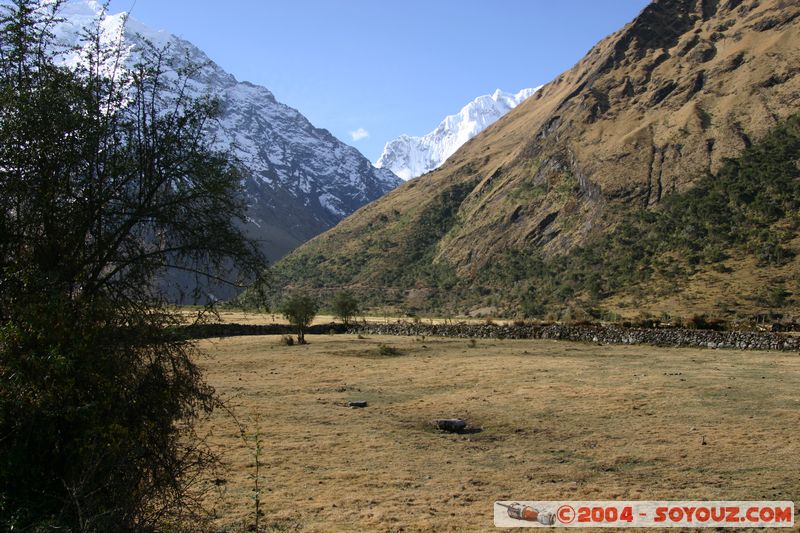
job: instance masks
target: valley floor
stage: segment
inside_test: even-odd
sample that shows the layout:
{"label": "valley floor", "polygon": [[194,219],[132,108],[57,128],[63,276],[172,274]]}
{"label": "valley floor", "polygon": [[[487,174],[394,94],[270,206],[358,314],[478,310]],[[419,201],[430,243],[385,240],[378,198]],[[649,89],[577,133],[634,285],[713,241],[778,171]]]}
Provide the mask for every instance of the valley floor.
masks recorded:
{"label": "valley floor", "polygon": [[[800,357],[796,354],[596,345],[549,341],[486,340],[476,344],[457,339],[339,335],[309,337],[310,345],[286,347],[274,336],[205,340],[199,344],[209,355],[201,361],[207,377],[246,428],[244,440],[233,417],[218,409],[205,428],[225,465],[206,504],[216,511],[216,530],[245,531],[254,521],[255,440],[260,438],[261,527],[266,531],[494,531],[491,508],[494,500],[621,499],[657,499],[800,500]],[[429,422],[439,417],[462,417],[482,432],[460,435],[440,433]],[[352,409],[345,405],[348,400],[368,400],[368,408]],[[396,347],[398,356],[380,355],[380,344]]]}

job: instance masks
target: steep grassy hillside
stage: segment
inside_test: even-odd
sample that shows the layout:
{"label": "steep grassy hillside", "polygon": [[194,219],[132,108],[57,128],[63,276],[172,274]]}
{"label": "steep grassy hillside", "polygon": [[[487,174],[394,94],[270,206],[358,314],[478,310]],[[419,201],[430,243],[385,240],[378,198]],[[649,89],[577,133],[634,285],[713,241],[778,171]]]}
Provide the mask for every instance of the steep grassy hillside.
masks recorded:
{"label": "steep grassy hillside", "polygon": [[549,312],[584,310],[601,317],[604,309],[628,315],[699,312],[723,316],[741,316],[796,308],[800,266],[797,257],[800,250],[800,116],[794,116],[779,126],[738,158],[725,161],[719,172],[700,177],[689,191],[669,195],[657,210],[627,209],[613,230],[564,257],[548,257],[535,250],[522,252],[513,250],[499,256],[478,277],[479,283],[501,293],[517,286],[516,298],[526,316],[541,316]]}
{"label": "steep grassy hillside", "polygon": [[[625,296],[637,285],[636,306],[651,298],[657,311],[669,300],[669,312],[719,311],[714,291],[730,292],[705,276],[732,275],[710,268],[704,245],[699,262],[670,276],[649,261],[668,261],[660,246],[652,254],[631,240],[637,267],[653,273],[637,275],[621,263],[610,275],[583,257],[628,231],[641,237],[642,225],[688,194],[701,195],[709,176],[731,175],[725,158],[736,157],[797,111],[800,93],[800,4],[786,1],[655,0],[637,19],[593,48],[582,61],[467,144],[440,169],[412,181],[366,207],[287,257],[274,271],[274,287],[315,289],[324,295],[343,286],[358,291],[371,302],[409,310],[424,309],[462,313],[484,307],[503,314],[572,314],[573,306],[627,314]],[[750,237],[717,242],[719,268],[747,274],[742,281],[764,286],[763,272],[771,283],[789,276],[787,259],[761,268]],[[680,214],[686,241],[703,239],[704,220],[688,225],[684,218],[707,213]],[[770,234],[768,241],[781,240],[780,248],[791,252],[794,245],[782,234]],[[662,285],[694,296],[668,300],[677,293],[651,292]],[[734,232],[750,235],[753,218],[736,223]],[[576,280],[560,278],[575,275],[573,268],[585,267]],[[646,238],[674,238],[656,233]],[[763,308],[753,300],[752,312]],[[773,221],[767,231],[781,226]]]}

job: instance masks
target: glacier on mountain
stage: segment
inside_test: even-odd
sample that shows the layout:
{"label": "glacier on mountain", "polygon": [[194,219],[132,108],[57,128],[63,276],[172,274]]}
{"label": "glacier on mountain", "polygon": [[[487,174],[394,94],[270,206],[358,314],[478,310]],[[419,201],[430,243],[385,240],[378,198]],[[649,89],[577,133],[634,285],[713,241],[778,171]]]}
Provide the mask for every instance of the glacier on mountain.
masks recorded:
{"label": "glacier on mountain", "polygon": [[[79,65],[85,52],[81,39],[81,32],[99,22],[103,44],[119,45],[121,65],[129,68],[136,63],[148,41],[160,49],[166,49],[169,69],[165,74],[174,78],[177,71],[191,65],[198,67],[190,77],[189,92],[195,96],[210,95],[220,99],[221,115],[207,128],[215,148],[229,150],[244,171],[244,185],[248,207],[246,232],[261,244],[261,248],[270,260],[276,260],[300,244],[331,227],[363,205],[385,194],[402,182],[389,169],[377,169],[356,149],[340,141],[327,130],[315,127],[298,111],[278,101],[267,88],[237,79],[215,63],[201,50],[189,42],[165,31],[154,30],[125,13],[104,13],[100,3],[94,0],[69,0],[59,12],[61,19],[52,30],[62,46],[76,49],[63,55],[62,63],[73,68]],[[112,73],[117,61],[113,59],[107,69]]]}
{"label": "glacier on mountain", "polygon": [[390,170],[405,181],[435,169],[441,165],[464,144],[490,125],[535,93],[540,87],[522,89],[516,93],[507,93],[497,89],[492,95],[481,95],[465,106],[456,114],[448,116],[431,132],[423,136],[402,135],[386,144],[382,154],[376,163],[376,167]]}

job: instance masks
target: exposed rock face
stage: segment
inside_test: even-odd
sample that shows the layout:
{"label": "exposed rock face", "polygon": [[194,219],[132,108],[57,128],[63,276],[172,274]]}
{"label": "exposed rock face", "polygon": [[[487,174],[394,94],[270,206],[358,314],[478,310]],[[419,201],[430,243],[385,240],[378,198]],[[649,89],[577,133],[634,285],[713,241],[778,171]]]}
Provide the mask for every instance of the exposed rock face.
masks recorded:
{"label": "exposed rock face", "polygon": [[[691,188],[693,178],[718,169],[724,158],[735,156],[778,122],[798,110],[800,92],[800,3],[786,0],[654,0],[634,21],[597,44],[583,59],[462,147],[440,169],[407,183],[292,254],[287,262],[288,284],[304,284],[295,272],[316,273],[314,279],[357,288],[379,286],[393,297],[416,287],[401,274],[416,265],[449,265],[462,278],[470,278],[496,255],[512,250],[540,249],[548,258],[566,254],[619,222],[618,207],[655,209],[666,195]],[[344,268],[352,257],[358,257],[359,269]]]}
{"label": "exposed rock face", "polygon": [[[468,260],[507,247],[541,246],[550,253],[564,253],[587,238],[611,203],[622,202],[655,207],[666,194],[691,187],[691,178],[717,169],[724,158],[735,156],[778,121],[796,110],[800,95],[800,33],[799,4],[776,0],[757,3],[690,0],[664,0],[651,3],[635,21],[597,45],[577,66],[557,78],[481,138],[482,144],[493,146],[504,135],[517,137],[523,148],[510,146],[491,161],[478,185],[461,208],[468,231],[449,234],[440,247],[440,254],[466,270],[481,263]],[[536,198],[515,198],[513,193],[541,186],[543,194]],[[475,150],[466,150],[458,155],[463,162],[475,161]],[[780,72],[784,83],[766,88],[775,72]],[[769,30],[760,30],[769,21],[777,21]],[[519,209],[512,225],[510,215]]]}

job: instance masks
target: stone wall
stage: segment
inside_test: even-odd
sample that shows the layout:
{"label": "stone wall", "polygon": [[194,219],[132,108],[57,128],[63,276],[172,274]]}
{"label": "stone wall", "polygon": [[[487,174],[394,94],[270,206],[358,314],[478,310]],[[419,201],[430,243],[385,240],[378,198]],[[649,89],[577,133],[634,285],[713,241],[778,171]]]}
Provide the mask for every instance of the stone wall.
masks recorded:
{"label": "stone wall", "polygon": [[[551,324],[547,325],[443,324],[426,324],[401,321],[383,324],[377,323],[355,324],[347,327],[340,323],[315,325],[307,329],[307,334],[356,333],[379,335],[434,336],[470,339],[542,339],[563,340],[609,344],[643,344],[659,346],[767,350],[800,351],[800,337],[778,333],[749,331],[721,331],[682,329],[660,329],[626,328],[616,326]],[[297,331],[288,325],[203,324],[183,327],[180,336],[198,339],[203,338],[251,335],[294,335]]]}
{"label": "stone wall", "polygon": [[436,336],[459,338],[536,339],[564,340],[610,344],[645,344],[658,346],[718,348],[760,350],[800,350],[800,338],[779,333],[744,331],[722,331],[679,329],[654,329],[624,328],[616,326],[550,324],[546,325],[497,325],[451,324],[447,325],[400,322],[384,324],[359,324],[350,331],[377,335]]}
{"label": "stone wall", "polygon": [[[254,325],[209,323],[185,326],[179,329],[179,337],[197,339],[223,337],[258,335],[296,335],[298,331],[294,327],[284,324]],[[346,333],[349,328],[340,323],[312,325],[306,330],[306,334]]]}

